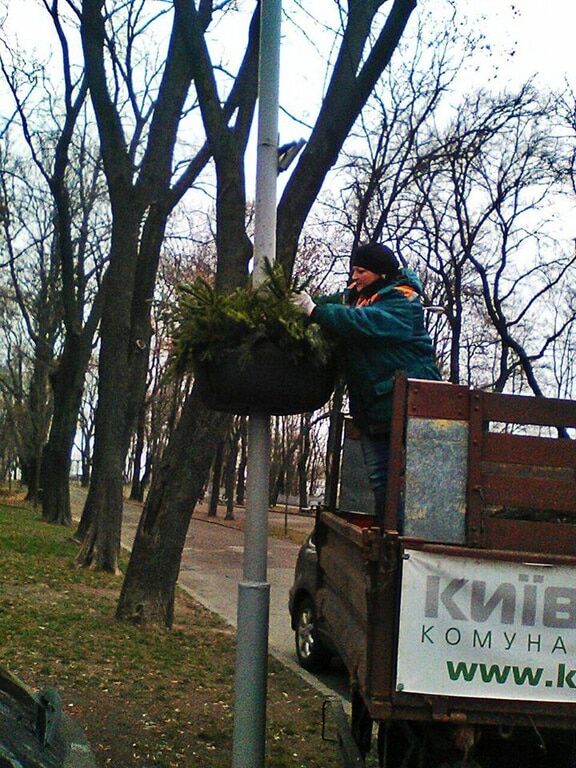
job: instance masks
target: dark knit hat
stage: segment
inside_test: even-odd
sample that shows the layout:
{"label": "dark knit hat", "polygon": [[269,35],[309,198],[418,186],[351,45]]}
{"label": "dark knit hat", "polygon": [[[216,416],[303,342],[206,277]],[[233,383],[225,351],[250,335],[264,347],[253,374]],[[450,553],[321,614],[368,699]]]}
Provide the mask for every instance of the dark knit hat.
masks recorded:
{"label": "dark knit hat", "polygon": [[392,276],[396,275],[400,268],[400,264],[397,258],[391,249],[386,245],[379,243],[370,243],[357,248],[356,252],[352,254],[351,263],[351,267],[361,267],[379,275]]}

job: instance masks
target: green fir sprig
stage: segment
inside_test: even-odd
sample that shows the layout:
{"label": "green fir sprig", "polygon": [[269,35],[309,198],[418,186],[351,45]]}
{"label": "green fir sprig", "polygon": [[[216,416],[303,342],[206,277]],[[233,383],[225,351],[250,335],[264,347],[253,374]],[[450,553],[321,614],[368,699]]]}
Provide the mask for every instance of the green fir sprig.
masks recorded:
{"label": "green fir sprig", "polygon": [[306,359],[313,365],[325,365],[334,354],[334,345],[317,325],[309,322],[291,302],[291,297],[305,288],[307,283],[289,279],[281,264],[270,265],[267,261],[265,280],[255,288],[251,286],[236,289],[227,293],[217,292],[206,280],[199,278],[190,283],[181,284],[178,288],[178,302],[172,313],[172,363],[178,373],[193,369],[195,360],[219,360],[228,350],[240,348],[248,360],[254,347],[264,341],[270,341],[283,351],[295,363]]}

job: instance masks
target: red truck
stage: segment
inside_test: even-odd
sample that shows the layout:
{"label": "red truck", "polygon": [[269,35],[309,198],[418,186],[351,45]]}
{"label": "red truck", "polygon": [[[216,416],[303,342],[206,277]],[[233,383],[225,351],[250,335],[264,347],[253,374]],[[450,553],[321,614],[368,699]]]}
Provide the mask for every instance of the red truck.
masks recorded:
{"label": "red truck", "polygon": [[[372,744],[373,728],[376,724],[378,764],[386,768],[576,768],[576,441],[569,438],[576,425],[576,402],[484,392],[462,386],[397,377],[395,385],[389,474],[383,527],[344,500],[352,480],[330,475],[340,498],[318,513],[315,531],[317,562],[314,602],[314,637],[322,648],[327,637],[349,672],[352,703],[351,733],[358,752],[344,765],[361,765]],[[349,473],[346,452],[358,450],[353,429],[349,425],[342,443],[344,456],[333,455],[332,466]]]}

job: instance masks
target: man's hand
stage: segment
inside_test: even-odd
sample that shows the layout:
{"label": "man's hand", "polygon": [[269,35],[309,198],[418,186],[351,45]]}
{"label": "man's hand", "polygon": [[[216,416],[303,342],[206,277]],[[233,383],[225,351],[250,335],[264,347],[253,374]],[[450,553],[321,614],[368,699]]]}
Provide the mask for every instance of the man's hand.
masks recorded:
{"label": "man's hand", "polygon": [[311,315],[316,306],[315,302],[312,299],[308,293],[304,292],[292,294],[291,300],[292,304],[301,312],[309,317]]}

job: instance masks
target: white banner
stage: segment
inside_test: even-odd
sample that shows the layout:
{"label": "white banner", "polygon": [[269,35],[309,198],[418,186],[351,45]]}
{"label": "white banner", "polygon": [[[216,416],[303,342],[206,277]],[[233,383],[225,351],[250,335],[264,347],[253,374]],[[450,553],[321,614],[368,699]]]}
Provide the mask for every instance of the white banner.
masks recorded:
{"label": "white banner", "polygon": [[404,555],[403,566],[397,674],[397,691],[464,697],[576,702],[576,567],[546,566],[530,563],[501,562],[450,556],[407,550]]}

